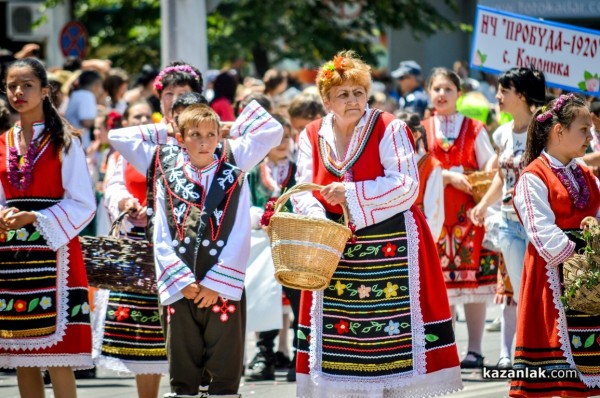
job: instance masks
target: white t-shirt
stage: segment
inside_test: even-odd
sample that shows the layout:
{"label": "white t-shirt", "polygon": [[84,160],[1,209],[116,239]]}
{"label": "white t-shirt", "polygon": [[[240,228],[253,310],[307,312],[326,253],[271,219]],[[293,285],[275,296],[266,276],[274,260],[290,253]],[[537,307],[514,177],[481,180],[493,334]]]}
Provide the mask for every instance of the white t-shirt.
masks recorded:
{"label": "white t-shirt", "polygon": [[503,176],[502,201],[501,210],[506,212],[515,213],[512,202],[513,192],[514,187],[517,180],[524,167],[523,160],[527,137],[527,131],[517,132],[513,131],[514,122],[512,121],[497,128],[493,135],[493,140],[498,149],[499,153],[498,163]]}
{"label": "white t-shirt", "polygon": [[81,125],[81,120],[94,120],[97,115],[97,103],[95,95],[91,91],[83,89],[73,91],[69,97],[69,102],[65,114],[65,118],[76,128],[82,130],[82,139],[83,147],[86,148],[91,144],[91,138],[90,129],[86,128]]}

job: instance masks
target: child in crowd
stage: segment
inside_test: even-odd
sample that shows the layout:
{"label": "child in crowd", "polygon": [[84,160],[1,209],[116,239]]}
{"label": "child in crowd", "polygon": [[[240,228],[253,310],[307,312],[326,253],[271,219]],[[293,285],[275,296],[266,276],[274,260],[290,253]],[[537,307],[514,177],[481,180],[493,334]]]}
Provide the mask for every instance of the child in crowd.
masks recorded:
{"label": "child in crowd", "polygon": [[500,126],[492,135],[499,153],[498,162],[499,168],[490,187],[479,203],[473,209],[470,216],[475,225],[483,225],[489,207],[501,199],[498,245],[502,253],[512,288],[512,299],[503,304],[503,312],[501,322],[501,343],[500,356],[497,366],[501,368],[511,368],[512,344],[517,325],[516,320],[516,307],[514,303],[519,301],[520,282],[527,241],[526,233],[515,212],[512,201],[514,186],[524,166],[523,159],[527,137],[527,129],[531,121],[534,109],[545,102],[545,78],[542,72],[526,68],[516,67],[502,73],[499,78],[499,87],[496,95],[500,110],[511,115],[513,120]]}
{"label": "child in crowd", "polygon": [[[138,398],[156,398],[158,394],[161,374],[168,372],[165,344],[160,322],[158,298],[155,294],[148,294],[100,290],[95,296],[94,325],[94,348],[93,353],[95,365],[115,371],[135,374]],[[105,187],[104,205],[113,221],[123,211],[129,213],[122,225],[122,231],[131,239],[140,239],[145,236],[146,218],[146,176],[137,172],[118,152],[111,155],[111,165],[105,179]],[[150,122],[152,112],[151,107],[147,101],[141,100],[130,105],[124,112],[124,125],[133,127]]]}
{"label": "child in crowd", "polygon": [[415,158],[419,172],[420,181],[418,198],[415,203],[424,214],[432,234],[434,241],[437,242],[441,233],[444,221],[444,188],[441,163],[428,152],[426,132],[417,113],[413,113],[401,112],[398,116],[399,119],[404,121],[410,129],[413,135],[415,143]]}
{"label": "child in crowd", "polygon": [[495,156],[488,134],[482,123],[466,117],[457,112],[456,104],[461,88],[460,78],[455,73],[444,68],[437,68],[432,71],[428,86],[429,94],[434,108],[434,115],[423,121],[427,134],[428,148],[431,154],[442,164],[445,189],[444,196],[444,225],[437,244],[451,307],[460,304],[464,304],[469,339],[467,355],[460,364],[464,368],[480,368],[483,364],[482,350],[481,346],[485,323],[486,303],[492,301],[495,295],[496,275],[497,270],[494,263],[495,254],[482,250],[485,228],[475,226],[467,216],[470,209],[475,205],[466,173],[485,169]]}
{"label": "child in crowd", "polygon": [[[278,198],[285,190],[295,186],[296,165],[290,159],[293,146],[291,127],[290,122],[278,114],[273,117],[283,125],[284,133],[280,145],[270,150],[266,158],[249,172],[248,178],[252,201],[251,218],[253,244],[251,251],[246,283],[246,289],[248,297],[248,331],[259,331],[257,342],[258,352],[249,365],[246,380],[275,380],[275,367],[290,368],[287,334],[289,330],[289,314],[282,314],[282,287],[274,278],[273,263],[271,256],[270,241],[261,224],[261,218],[269,201]],[[298,309],[300,291],[284,287],[285,292],[293,308]],[[274,340],[281,332],[286,335],[279,340],[279,350],[274,352]],[[297,311],[293,312],[297,320]],[[282,315],[284,320],[282,329]]]}
{"label": "child in crowd", "polygon": [[148,175],[148,207],[155,210],[148,224],[148,235],[153,238],[159,296],[162,304],[167,306],[167,349],[169,360],[172,396],[197,396],[206,371],[210,379],[208,396],[236,397],[243,365],[245,318],[245,300],[243,286],[250,241],[250,195],[241,170],[219,160],[215,153],[220,140],[220,123],[217,114],[205,105],[194,105],[185,109],[178,117],[177,145],[158,145]]}
{"label": "child in crowd", "polygon": [[579,397],[596,396],[600,394],[600,357],[597,336],[600,326],[600,317],[566,309],[561,299],[563,292],[562,264],[582,247],[580,240],[567,232],[582,228],[589,218],[598,217],[600,208],[600,193],[597,180],[590,171],[575,160],[583,156],[592,138],[590,131],[592,121],[585,101],[572,94],[560,96],[535,112],[529,126],[524,160],[525,166],[517,182],[513,201],[517,214],[527,233],[528,243],[522,275],[519,299],[516,345],[514,368],[526,370],[531,367],[534,372],[577,369],[577,377],[551,377],[540,379],[517,377],[511,381],[510,397],[564,396]]}
{"label": "child in crowd", "polygon": [[80,137],[65,120],[61,118],[51,102],[46,70],[38,59],[25,58],[12,63],[8,68],[5,88],[10,105],[19,112],[20,122],[0,137],[0,274],[0,305],[2,312],[0,319],[0,368],[17,368],[17,379],[21,398],[44,397],[44,386],[40,367],[47,367],[55,396],[72,398],[77,395],[73,368],[89,368],[93,366],[91,352],[90,310],[86,274],[77,234],[92,220],[96,206]]}

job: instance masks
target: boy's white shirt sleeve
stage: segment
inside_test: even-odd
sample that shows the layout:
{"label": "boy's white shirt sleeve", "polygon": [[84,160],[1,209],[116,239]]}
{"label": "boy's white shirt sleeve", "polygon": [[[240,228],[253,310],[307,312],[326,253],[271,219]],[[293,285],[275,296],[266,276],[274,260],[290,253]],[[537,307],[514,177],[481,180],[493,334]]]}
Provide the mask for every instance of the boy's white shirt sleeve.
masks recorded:
{"label": "boy's white shirt sleeve", "polygon": [[354,182],[345,182],[347,206],[357,230],[371,225],[376,224],[410,208],[417,199],[419,187],[419,175],[413,146],[405,123],[399,120],[394,120],[387,127],[379,144],[380,161],[384,169],[384,175],[373,180]]}
{"label": "boy's white shirt sleeve", "polygon": [[195,276],[189,266],[179,259],[174,250],[172,244],[173,240],[167,222],[167,215],[165,203],[165,193],[164,188],[160,181],[157,181],[156,186],[155,208],[153,238],[154,246],[154,253],[158,293],[162,305],[169,305],[183,298],[182,289],[192,283],[196,282]]}
{"label": "boy's white shirt sleeve", "polygon": [[74,138],[68,151],[62,149],[61,173],[64,195],[60,201],[48,208],[34,212],[38,218],[33,224],[46,240],[49,247],[54,251],[67,244],[73,239],[92,221],[97,208],[91,179],[87,169],[85,153],[79,139]]}
{"label": "boy's white shirt sleeve", "polygon": [[152,160],[157,145],[168,144],[169,138],[166,125],[162,123],[156,124],[149,124],[110,130],[108,136],[111,145],[141,174],[146,175],[146,172]]}
{"label": "boy's white shirt sleeve", "polygon": [[247,181],[244,180],[240,196],[233,228],[221,253],[217,264],[213,265],[202,280],[200,282],[201,285],[217,292],[221,297],[237,301],[241,300],[244,284],[247,263],[250,253],[250,249],[251,231],[249,210],[251,205],[250,192]]}
{"label": "boy's white shirt sleeve", "polygon": [[563,262],[572,255],[575,248],[575,243],[569,240],[567,236],[556,224],[556,220],[555,215],[550,206],[548,199],[548,189],[541,179],[530,173],[525,173],[520,176],[515,189],[515,195],[513,199],[513,203],[522,222],[528,237],[528,241],[532,243],[542,258],[546,261],[548,265],[557,265]]}
{"label": "boy's white shirt sleeve", "polygon": [[119,156],[115,163],[112,174],[107,174],[108,179],[105,182],[104,202],[111,220],[116,219],[120,212],[119,209],[119,202],[124,199],[134,198],[133,196],[127,189],[125,185],[124,171],[126,162],[122,156]]}
{"label": "boy's white shirt sleeve", "polygon": [[230,149],[238,168],[245,172],[249,171],[264,159],[270,150],[280,144],[283,134],[283,126],[269,114],[265,109],[261,107],[257,101],[253,101],[245,107],[234,123],[230,130],[230,137],[235,139],[229,140]]}
{"label": "boy's white shirt sleeve", "polygon": [[[300,135],[298,147],[297,166],[297,170],[295,178],[297,184],[311,182],[313,178],[313,149],[309,139],[307,131],[303,130]],[[314,197],[311,191],[305,191],[291,196],[291,201],[294,208],[294,212],[318,218],[326,218],[324,206]]]}
{"label": "boy's white shirt sleeve", "polygon": [[426,184],[423,200],[424,214],[433,237],[434,241],[437,242],[441,233],[443,226],[445,217],[444,202],[444,187],[441,167],[435,167],[430,174]]}

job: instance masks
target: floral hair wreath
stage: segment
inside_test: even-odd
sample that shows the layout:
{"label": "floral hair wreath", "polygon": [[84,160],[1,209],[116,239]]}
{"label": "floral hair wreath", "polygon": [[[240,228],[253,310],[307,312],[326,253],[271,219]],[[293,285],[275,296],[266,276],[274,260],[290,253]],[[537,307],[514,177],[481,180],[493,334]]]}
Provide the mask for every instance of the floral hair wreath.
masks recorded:
{"label": "floral hair wreath", "polygon": [[553,113],[558,113],[562,108],[567,100],[572,99],[575,97],[573,93],[566,95],[560,95],[556,101],[552,109],[545,110],[548,108],[545,106],[542,107],[542,111],[543,113],[537,116],[536,119],[538,122],[543,123],[552,118]]}
{"label": "floral hair wreath", "polygon": [[154,81],[154,88],[158,91],[162,91],[163,87],[162,81],[165,75],[176,72],[185,72],[191,74],[197,81],[199,78],[199,76],[190,65],[179,65],[167,67],[161,71],[156,77]]}
{"label": "floral hair wreath", "polygon": [[330,80],[333,76],[333,72],[336,70],[341,77],[345,71],[349,67],[347,59],[342,56],[335,55],[333,61],[326,62],[322,69],[322,76],[321,80],[324,81]]}

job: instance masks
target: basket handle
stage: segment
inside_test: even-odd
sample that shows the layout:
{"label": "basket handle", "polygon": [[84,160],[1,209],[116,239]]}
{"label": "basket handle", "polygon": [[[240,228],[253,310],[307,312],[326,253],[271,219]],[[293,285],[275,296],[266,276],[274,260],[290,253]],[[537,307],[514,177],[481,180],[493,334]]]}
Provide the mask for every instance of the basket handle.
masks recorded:
{"label": "basket handle", "polygon": [[[301,183],[294,186],[282,194],[277,200],[274,205],[274,214],[280,211],[291,195],[299,193],[305,191],[310,191],[321,190],[325,186],[319,184],[311,183]],[[349,213],[346,203],[343,203],[339,205],[342,207],[345,225],[347,226],[350,220]]]}
{"label": "basket handle", "polygon": [[109,234],[109,236],[111,236],[115,238],[118,238],[121,225],[122,222],[127,215],[131,210],[127,211],[122,211],[113,222],[110,229]]}

